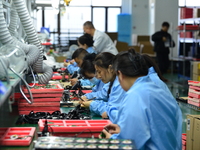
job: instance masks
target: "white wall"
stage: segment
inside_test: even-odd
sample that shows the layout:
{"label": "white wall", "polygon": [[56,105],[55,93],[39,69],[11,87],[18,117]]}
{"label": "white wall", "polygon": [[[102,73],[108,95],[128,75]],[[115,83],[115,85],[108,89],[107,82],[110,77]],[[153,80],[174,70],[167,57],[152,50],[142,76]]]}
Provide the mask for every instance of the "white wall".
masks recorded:
{"label": "white wall", "polygon": [[132,0],[132,32],[133,34],[144,35],[149,35],[149,0]]}

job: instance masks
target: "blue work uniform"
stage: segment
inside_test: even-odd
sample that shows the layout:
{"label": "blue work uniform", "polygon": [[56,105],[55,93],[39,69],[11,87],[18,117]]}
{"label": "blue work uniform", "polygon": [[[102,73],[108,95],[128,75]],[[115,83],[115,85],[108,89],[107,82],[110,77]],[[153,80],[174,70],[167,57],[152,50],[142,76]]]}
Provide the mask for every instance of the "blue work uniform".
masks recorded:
{"label": "blue work uniform", "polygon": [[97,53],[94,49],[93,47],[88,47],[86,50],[87,52],[91,54],[92,53]]}
{"label": "blue work uniform", "polygon": [[73,74],[74,72],[79,70],[79,68],[76,62],[74,62],[74,63],[67,66],[67,70],[68,70],[70,74]]}
{"label": "blue work uniform", "polygon": [[[116,77],[111,88],[110,94],[109,95],[109,99],[108,97],[107,101],[101,100],[97,100],[93,101],[90,103],[90,107],[89,107],[91,112],[96,114],[98,115],[102,115],[103,113],[108,111],[110,107],[114,107],[118,109],[121,105],[122,98],[125,93],[125,92],[122,88],[118,80],[118,77]],[[114,123],[114,120],[116,116],[112,115],[109,116],[109,115],[107,112],[109,119],[112,120],[110,121]]]}
{"label": "blue work uniform", "polygon": [[114,134],[110,137],[113,139],[131,139],[135,141],[137,149],[142,150],[181,150],[181,144],[182,122],[182,116],[181,111],[176,101],[169,90],[165,83],[161,81],[153,67],[150,67],[148,75],[138,78],[134,83],[131,88],[127,91],[121,104],[121,108],[119,110],[116,122],[120,128],[120,134]]}
{"label": "blue work uniform", "polygon": [[107,102],[108,96],[107,98],[107,93],[109,86],[110,83],[105,83],[107,84],[103,83],[100,79],[98,83],[98,84],[92,88],[92,92],[90,93],[85,94],[86,98],[89,99],[93,99],[95,97],[94,101],[95,100],[106,100]]}

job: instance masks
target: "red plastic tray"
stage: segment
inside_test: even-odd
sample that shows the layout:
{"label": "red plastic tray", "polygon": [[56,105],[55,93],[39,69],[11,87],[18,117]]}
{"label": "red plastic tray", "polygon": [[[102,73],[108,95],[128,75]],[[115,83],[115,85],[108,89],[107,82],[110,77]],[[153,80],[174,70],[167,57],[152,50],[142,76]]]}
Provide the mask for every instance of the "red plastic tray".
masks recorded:
{"label": "red plastic tray", "polygon": [[200,86],[200,81],[198,81],[188,80],[188,84],[191,85],[196,86]]}
{"label": "red plastic tray", "polygon": [[[5,131],[4,135],[0,138],[0,145],[9,146],[29,146],[33,138],[36,128],[34,127],[9,127],[11,128],[7,128],[6,132],[4,127],[3,130]],[[19,137],[30,136],[24,139],[11,139],[12,134],[13,135],[17,135]]]}
{"label": "red plastic tray", "polygon": [[35,107],[53,107],[51,106],[57,107],[55,106],[60,107],[60,102],[35,102],[35,100],[32,104],[26,103],[28,102],[20,103],[22,102],[18,103],[18,107],[30,107],[28,108],[32,107],[30,108]]}
{"label": "red plastic tray", "polygon": [[182,140],[182,145],[186,145],[186,141],[184,140]]}
{"label": "red plastic tray", "polygon": [[[34,98],[47,98],[52,97],[50,98],[58,97],[62,97],[63,93],[34,93],[32,94]],[[30,95],[28,94],[24,94],[28,97],[30,97]]]}
{"label": "red plastic tray", "polygon": [[195,98],[188,96],[188,100],[198,103],[200,103],[200,99],[196,98]]}
{"label": "red plastic tray", "polygon": [[188,96],[195,98],[198,98],[199,100],[200,96],[200,95],[195,93],[190,92],[189,91]]}
{"label": "red plastic tray", "polygon": [[[52,97],[48,98],[36,98],[38,97],[34,98],[34,103],[37,102],[59,102],[60,104],[61,98],[62,97],[58,97],[50,98]],[[20,103],[26,103],[28,102],[24,99],[20,99],[19,102]]]}
{"label": "red plastic tray", "polygon": [[21,111],[30,111],[28,112],[33,111],[38,111],[42,112],[55,111],[60,110],[60,105],[59,107],[55,107],[54,106],[50,107],[18,107],[18,110]]}
{"label": "red plastic tray", "polygon": [[186,150],[186,145],[182,145],[182,150]]}
{"label": "red plastic tray", "polygon": [[[20,116],[22,114],[28,115],[30,112],[30,110],[21,110],[23,111],[19,111]],[[39,110],[41,111],[37,110],[39,111],[34,111],[34,113],[39,112],[44,112],[44,111]],[[51,114],[55,111],[45,111],[45,112],[49,112]]]}
{"label": "red plastic tray", "polygon": [[186,140],[186,133],[183,133],[182,136],[182,140]]}
{"label": "red plastic tray", "polygon": [[188,104],[194,105],[198,107],[200,107],[200,103],[197,103],[188,99]]}
{"label": "red plastic tray", "polygon": [[[62,76],[60,75],[53,75],[51,79],[54,80],[61,80],[62,78]],[[65,79],[68,79],[68,76],[66,74]]]}
{"label": "red plastic tray", "polygon": [[189,86],[189,89],[199,90],[200,92],[200,86],[191,86],[193,85]]}
{"label": "red plastic tray", "polygon": [[[42,87],[46,84],[35,84],[37,86],[41,86],[41,88],[37,89],[31,88],[31,92],[34,93],[63,93],[64,89],[60,84],[51,84],[49,85],[53,85],[57,87],[55,89],[51,88],[44,88]],[[28,91],[26,87],[23,87],[23,89],[24,93],[28,93]],[[33,85],[33,84],[29,84],[32,85]]]}
{"label": "red plastic tray", "polygon": [[1,139],[4,135],[6,132],[8,128],[9,127],[4,127],[6,128],[0,128],[0,141]]}
{"label": "red plastic tray", "polygon": [[[111,121],[109,120],[46,120],[48,121],[49,129],[50,131],[52,128],[53,132],[68,132],[79,133],[85,130],[88,130],[88,132],[101,132],[105,126],[106,125],[111,123]],[[42,131],[44,127],[45,120],[44,119],[40,119],[38,123],[40,131]]]}

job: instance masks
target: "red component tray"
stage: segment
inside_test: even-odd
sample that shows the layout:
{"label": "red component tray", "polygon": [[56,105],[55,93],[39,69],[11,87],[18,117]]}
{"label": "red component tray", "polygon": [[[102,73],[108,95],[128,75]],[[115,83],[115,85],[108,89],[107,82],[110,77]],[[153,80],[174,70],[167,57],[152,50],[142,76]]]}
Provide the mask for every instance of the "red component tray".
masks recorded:
{"label": "red component tray", "polygon": [[182,140],[185,140],[186,142],[186,133],[183,133],[182,136]]}
{"label": "red component tray", "polygon": [[186,145],[186,141],[184,140],[182,140],[182,145]]}
{"label": "red component tray", "polygon": [[195,98],[188,96],[188,100],[198,103],[200,103],[200,99],[196,98]]}
{"label": "red component tray", "polygon": [[[50,98],[52,97],[48,98],[36,98],[38,97],[34,98],[34,103],[37,102],[59,102],[60,104],[61,98],[62,97],[58,97]],[[22,103],[26,103],[28,102],[24,99],[20,99],[19,102]]]}
{"label": "red component tray", "polygon": [[198,86],[191,86],[193,85],[189,86],[189,89],[199,90],[200,92],[200,87]]}
{"label": "red component tray", "polygon": [[50,107],[54,106],[54,107],[58,106],[56,107],[60,107],[60,102],[35,102],[35,101],[31,104],[30,104],[26,102],[22,103],[20,102],[18,103],[18,107],[30,107],[28,108],[33,107]]}
{"label": "red component tray", "polygon": [[[47,88],[43,87],[46,85],[44,84],[37,84],[36,82],[35,86],[41,87],[37,89],[32,88],[30,89],[32,93],[63,93],[64,89],[60,84],[50,84],[48,85],[56,87],[54,88]],[[23,89],[24,93],[28,93],[28,91],[26,87],[23,87]],[[29,84],[32,85],[34,84]]]}
{"label": "red component tray", "polygon": [[18,107],[18,111],[30,111],[28,112],[33,111],[37,111],[44,112],[45,111],[46,112],[51,111],[55,111],[59,110],[60,112],[60,107],[61,106],[57,107],[51,106],[53,107],[30,107],[32,108],[28,107]]}
{"label": "red component tray", "polygon": [[198,98],[199,100],[200,96],[200,95],[195,93],[190,92],[189,91],[188,96],[195,98]]}
{"label": "red component tray", "polygon": [[8,129],[8,127],[4,127],[6,128],[0,128],[0,141],[1,139],[4,135]]}
{"label": "red component tray", "polygon": [[[19,114],[21,115],[22,114],[28,115],[30,113],[30,109],[29,110],[22,110],[22,111],[19,111]],[[54,111],[45,111],[45,112],[49,112],[51,115]],[[35,114],[36,112],[42,112],[38,110],[38,111],[34,111]],[[43,112],[43,111],[42,111]]]}
{"label": "red component tray", "polygon": [[200,81],[198,81],[188,80],[188,83],[189,85],[198,86],[200,87]]}
{"label": "red component tray", "polygon": [[[51,79],[54,80],[61,80],[62,78],[62,76],[60,75],[53,75]],[[68,79],[68,76],[66,74],[65,79]]]}
{"label": "red component tray", "polygon": [[[62,97],[63,93],[32,93],[33,97],[36,98],[43,98],[52,97],[50,98],[58,97]],[[30,95],[28,94],[24,94],[28,97],[30,97]]]}
{"label": "red component tray", "polygon": [[200,107],[200,103],[195,102],[188,99],[188,104],[195,105],[195,106]]}
{"label": "red component tray", "polygon": [[182,145],[182,150],[186,150],[186,145]]}
{"label": "red component tray", "polygon": [[[33,138],[36,128],[34,127],[9,127],[11,128],[7,128],[6,132],[5,129],[6,128],[1,128],[3,129],[5,133],[4,134],[0,139],[0,145],[9,146],[29,146]],[[18,135],[16,136],[20,137],[29,136],[24,139],[11,139],[11,135],[12,136],[14,135]]]}
{"label": "red component tray", "polygon": [[[88,130],[88,132],[101,132],[105,126],[106,125],[111,123],[111,121],[109,120],[48,120],[49,129],[50,131],[52,127],[53,132],[68,132],[79,133],[85,130]],[[42,131],[44,127],[45,120],[44,119],[40,119],[38,123],[40,131]]]}

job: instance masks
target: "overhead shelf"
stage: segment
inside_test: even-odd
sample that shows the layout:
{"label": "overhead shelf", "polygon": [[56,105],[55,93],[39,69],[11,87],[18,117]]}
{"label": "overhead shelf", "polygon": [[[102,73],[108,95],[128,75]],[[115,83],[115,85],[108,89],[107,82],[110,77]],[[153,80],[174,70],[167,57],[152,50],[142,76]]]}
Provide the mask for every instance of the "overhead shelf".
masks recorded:
{"label": "overhead shelf", "polygon": [[180,19],[179,22],[182,23],[191,24],[196,23],[200,23],[200,18],[188,18],[184,19]]}
{"label": "overhead shelf", "polygon": [[180,43],[181,42],[190,43],[196,42],[200,42],[200,39],[188,38],[179,38]]}

